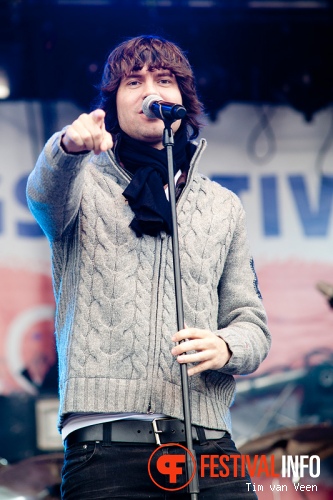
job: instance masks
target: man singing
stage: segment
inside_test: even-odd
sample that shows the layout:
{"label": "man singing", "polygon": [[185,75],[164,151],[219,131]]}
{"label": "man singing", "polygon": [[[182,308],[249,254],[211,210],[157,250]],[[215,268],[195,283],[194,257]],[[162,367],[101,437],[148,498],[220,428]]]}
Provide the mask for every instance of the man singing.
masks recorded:
{"label": "man singing", "polygon": [[[200,473],[201,455],[238,455],[231,437],[230,406],[233,402],[235,387],[234,374],[253,373],[266,356],[271,342],[246,234],[244,210],[237,196],[199,173],[198,166],[206,146],[204,138],[196,145],[193,141],[199,135],[202,107],[197,97],[192,70],[186,57],[175,44],[156,36],[140,36],[122,43],[112,51],[107,60],[95,109],[89,114],[83,114],[69,126],[49,139],[29,179],[27,188],[29,207],[50,241],[56,310],[56,335],[59,360],[60,427],[65,445],[65,461],[62,473],[62,496],[63,500],[108,499],[189,499],[186,488],[169,493],[150,479],[147,468],[149,458],[160,443],[184,444],[183,413],[180,364],[187,363],[193,440],[199,469],[200,500],[257,499],[248,476],[235,469],[226,477]],[[186,117],[171,124],[174,134],[174,167],[185,326],[178,332],[174,284],[170,205],[168,199],[167,155],[162,140],[164,124],[161,119],[147,117],[142,108],[144,98],[155,95],[168,102],[182,104],[187,110]]]}

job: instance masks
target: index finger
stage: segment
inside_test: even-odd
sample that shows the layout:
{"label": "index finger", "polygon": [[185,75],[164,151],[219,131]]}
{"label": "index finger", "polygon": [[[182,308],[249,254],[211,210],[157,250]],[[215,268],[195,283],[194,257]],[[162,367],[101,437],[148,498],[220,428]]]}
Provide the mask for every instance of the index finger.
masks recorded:
{"label": "index finger", "polygon": [[200,335],[201,330],[200,330],[196,328],[186,328],[179,331],[173,335],[171,340],[174,342],[179,342],[183,340],[186,340],[190,338],[201,338],[202,335]]}
{"label": "index finger", "polygon": [[106,114],[104,110],[98,108],[91,112],[90,115],[94,122],[102,128],[103,127],[105,127],[104,119]]}

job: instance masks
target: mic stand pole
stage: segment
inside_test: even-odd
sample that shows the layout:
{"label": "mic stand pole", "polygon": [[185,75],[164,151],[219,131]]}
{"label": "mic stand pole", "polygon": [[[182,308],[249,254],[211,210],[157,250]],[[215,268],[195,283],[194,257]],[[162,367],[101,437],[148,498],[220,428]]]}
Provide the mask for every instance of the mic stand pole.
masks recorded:
{"label": "mic stand pole", "polygon": [[[171,209],[172,223],[172,242],[174,270],[175,290],[177,317],[178,331],[185,328],[182,295],[181,282],[180,263],[178,233],[176,207],[176,203],[173,162],[173,147],[174,143],[173,132],[171,128],[172,121],[168,120],[164,120],[165,128],[163,134],[163,144],[167,151],[168,171],[168,181],[169,197]],[[182,392],[185,430],[186,444],[187,448],[193,456],[196,463],[195,452],[193,446],[191,416],[189,394],[188,376],[186,363],[180,365],[181,374]],[[188,490],[192,500],[198,500],[199,486],[198,475],[196,465],[193,461],[189,453],[186,453],[186,471],[188,480],[193,477],[188,486]]]}

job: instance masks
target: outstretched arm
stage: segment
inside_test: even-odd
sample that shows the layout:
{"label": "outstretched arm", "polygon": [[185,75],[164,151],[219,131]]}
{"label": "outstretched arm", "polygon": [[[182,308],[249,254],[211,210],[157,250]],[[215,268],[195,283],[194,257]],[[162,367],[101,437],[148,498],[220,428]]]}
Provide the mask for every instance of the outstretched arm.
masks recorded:
{"label": "outstretched arm", "polygon": [[104,110],[96,110],[91,113],[82,115],[63,131],[54,134],[46,144],[28,180],[27,189],[27,196],[29,208],[50,240],[54,240],[60,237],[72,224],[76,218],[79,208],[84,180],[84,166],[89,161],[92,150],[97,154],[112,147],[113,143],[111,135],[106,131],[104,122],[105,114]]}

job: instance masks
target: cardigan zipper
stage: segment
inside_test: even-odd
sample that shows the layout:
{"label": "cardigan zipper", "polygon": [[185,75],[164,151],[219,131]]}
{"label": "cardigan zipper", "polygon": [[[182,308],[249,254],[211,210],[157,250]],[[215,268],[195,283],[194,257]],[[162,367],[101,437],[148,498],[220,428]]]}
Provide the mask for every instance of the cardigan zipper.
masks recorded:
{"label": "cardigan zipper", "polygon": [[[154,326],[155,330],[154,341],[153,357],[152,380],[150,392],[150,396],[148,405],[147,412],[151,414],[155,413],[155,408],[152,409],[152,400],[153,386],[156,374],[156,370],[158,365],[157,360],[157,344],[159,336],[158,331],[158,316],[159,310],[157,306],[154,319]],[[158,268],[157,272],[158,276],[157,276],[156,299],[156,304],[159,304],[159,299],[161,279],[162,256],[163,256],[164,241],[166,240],[166,234],[164,231],[161,235],[161,240],[158,240],[158,244],[160,245],[159,256]],[[161,339],[158,341],[161,342]]]}

